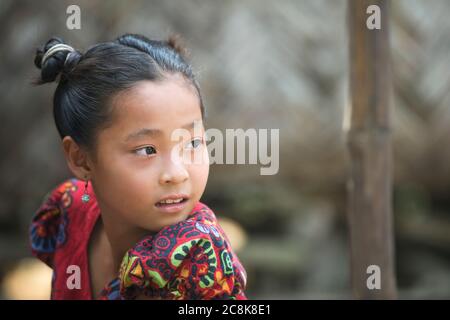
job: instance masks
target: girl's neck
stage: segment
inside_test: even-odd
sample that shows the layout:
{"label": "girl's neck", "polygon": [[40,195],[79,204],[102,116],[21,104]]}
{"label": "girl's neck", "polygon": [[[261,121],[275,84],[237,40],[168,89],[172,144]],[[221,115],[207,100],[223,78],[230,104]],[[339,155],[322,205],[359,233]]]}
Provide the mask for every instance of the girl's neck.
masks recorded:
{"label": "girl's neck", "polygon": [[104,231],[110,243],[114,268],[118,273],[123,258],[126,252],[131,248],[146,235],[151,233],[147,230],[130,225],[124,221],[118,221],[118,219],[108,211],[101,210],[101,219],[102,217]]}

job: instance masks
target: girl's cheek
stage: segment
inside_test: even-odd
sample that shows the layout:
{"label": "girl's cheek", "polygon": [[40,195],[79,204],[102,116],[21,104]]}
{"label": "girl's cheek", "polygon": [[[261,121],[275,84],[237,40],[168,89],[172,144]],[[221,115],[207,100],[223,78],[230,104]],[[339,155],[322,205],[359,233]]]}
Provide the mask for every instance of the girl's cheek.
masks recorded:
{"label": "girl's cheek", "polygon": [[204,152],[204,164],[208,167],[208,171],[209,169],[210,162],[209,153],[207,147],[205,145]]}
{"label": "girl's cheek", "polygon": [[204,164],[196,166],[195,171],[196,183],[198,183],[200,188],[201,186],[203,189],[207,182],[209,174],[209,164]]}

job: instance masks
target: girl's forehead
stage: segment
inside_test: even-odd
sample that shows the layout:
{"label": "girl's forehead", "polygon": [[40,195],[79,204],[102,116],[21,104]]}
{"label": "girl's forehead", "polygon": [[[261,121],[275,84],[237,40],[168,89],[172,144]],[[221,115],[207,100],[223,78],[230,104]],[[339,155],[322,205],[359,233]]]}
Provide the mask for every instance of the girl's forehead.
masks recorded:
{"label": "girl's forehead", "polygon": [[150,111],[161,111],[161,109],[183,105],[197,106],[200,107],[198,96],[194,88],[184,81],[172,79],[157,82],[147,81],[141,81],[137,83],[132,87],[119,93],[114,100],[116,105],[120,105],[120,111],[129,112],[131,108],[143,108]]}
{"label": "girl's forehead", "polygon": [[120,132],[127,133],[131,130],[135,130],[141,128],[150,128],[165,131],[183,127],[187,124],[202,118],[201,114],[200,101],[195,90],[180,81],[172,80],[167,80],[159,82],[142,81],[131,88],[117,95],[113,102],[113,117],[112,126]]}

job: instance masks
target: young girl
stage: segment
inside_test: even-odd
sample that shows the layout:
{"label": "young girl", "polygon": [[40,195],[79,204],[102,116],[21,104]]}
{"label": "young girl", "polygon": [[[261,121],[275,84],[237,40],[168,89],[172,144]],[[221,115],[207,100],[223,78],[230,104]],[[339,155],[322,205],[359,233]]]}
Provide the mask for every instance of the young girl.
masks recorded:
{"label": "young girl", "polygon": [[[209,171],[208,156],[203,129],[204,108],[198,84],[190,66],[183,57],[183,50],[172,37],[167,41],[153,41],[140,35],[126,34],[111,42],[100,43],[91,47],[83,54],[55,37],[36,51],[35,64],[42,72],[37,84],[52,82],[59,76],[53,102],[53,112],[68,166],[75,177],[64,182],[49,193],[42,205],[37,211],[30,227],[31,252],[53,269],[51,299],[245,299],[246,273],[231,247],[212,210],[199,201],[204,191]],[[179,128],[188,129],[192,136],[181,141],[172,139],[172,133]],[[207,160],[193,163],[184,161],[186,154]],[[201,123],[201,135],[194,128],[196,123]]]}

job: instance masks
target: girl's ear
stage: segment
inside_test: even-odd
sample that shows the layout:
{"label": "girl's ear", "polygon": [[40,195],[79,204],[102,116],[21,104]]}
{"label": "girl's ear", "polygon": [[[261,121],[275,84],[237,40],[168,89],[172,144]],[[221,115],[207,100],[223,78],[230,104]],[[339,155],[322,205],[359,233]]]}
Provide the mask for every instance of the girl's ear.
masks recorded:
{"label": "girl's ear", "polygon": [[84,180],[92,178],[92,169],[88,160],[88,155],[86,149],[82,148],[69,136],[64,136],[62,143],[66,160],[69,168],[75,177],[81,180]]}

